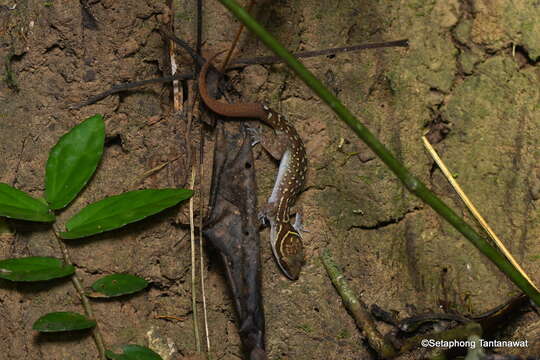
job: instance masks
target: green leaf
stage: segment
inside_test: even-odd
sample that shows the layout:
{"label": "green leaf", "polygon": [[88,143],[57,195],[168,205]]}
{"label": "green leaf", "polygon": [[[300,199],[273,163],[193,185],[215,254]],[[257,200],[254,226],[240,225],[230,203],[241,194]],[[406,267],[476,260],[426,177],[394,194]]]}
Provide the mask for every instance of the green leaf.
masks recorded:
{"label": "green leaf", "polygon": [[105,136],[105,127],[102,115],[94,115],[71,129],[69,132],[62,136],[55,146],[51,149],[46,167],[45,186],[45,197],[52,209],[59,209],[63,208],[72,201],[87,183],[95,171],[102,156]]}
{"label": "green leaf", "polygon": [[96,326],[96,321],[89,319],[83,315],[71,312],[52,312],[40,317],[33,325],[33,329],[42,332],[57,332],[79,330],[87,329]]}
{"label": "green leaf", "polygon": [[55,216],[50,211],[46,204],[39,200],[30,196],[24,192],[14,188],[4,183],[0,183],[0,216],[25,220],[45,222],[51,222],[55,220]]}
{"label": "green leaf", "polygon": [[26,282],[35,281],[43,281],[68,276],[74,273],[74,265],[67,265],[61,261],[55,258],[45,257],[26,257],[22,258],[7,259],[0,261],[0,278],[1,278],[13,281],[22,281]]}
{"label": "green leaf", "polygon": [[114,297],[137,292],[143,289],[148,285],[147,281],[139,277],[129,274],[112,274],[102,278],[93,283],[92,288],[97,294],[88,294],[92,297]]}
{"label": "green leaf", "polygon": [[63,239],[71,239],[84,237],[119,228],[127,224],[135,222],[157,213],[182,201],[191,197],[194,191],[183,189],[149,189],[147,190],[139,190],[128,192],[118,195],[109,197],[87,206],[69,220],[66,225],[68,231],[60,234]]}
{"label": "green leaf", "polygon": [[162,360],[162,358],[156,353],[150,349],[146,347],[137,345],[124,345],[122,348],[124,354],[116,354],[109,350],[106,351],[106,355],[109,359],[114,360]]}

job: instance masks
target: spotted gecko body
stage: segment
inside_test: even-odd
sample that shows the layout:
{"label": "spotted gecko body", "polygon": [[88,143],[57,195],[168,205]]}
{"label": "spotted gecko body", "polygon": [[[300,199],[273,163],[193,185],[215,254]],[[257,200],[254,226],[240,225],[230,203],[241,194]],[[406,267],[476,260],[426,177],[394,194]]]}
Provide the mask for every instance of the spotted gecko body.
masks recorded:
{"label": "spotted gecko body", "polygon": [[209,59],[201,70],[199,78],[199,89],[201,97],[206,105],[213,111],[223,116],[239,118],[255,118],[272,127],[281,143],[278,144],[281,148],[277,156],[280,160],[278,173],[272,193],[263,212],[265,217],[270,223],[271,228],[270,239],[272,249],[278,264],[286,276],[292,280],[297,280],[304,262],[304,256],[302,240],[300,233],[300,218],[298,213],[294,224],[290,224],[290,210],[302,188],[305,180],[307,169],[307,161],[305,149],[302,141],[294,127],[290,125],[284,117],[266,106],[257,103],[228,104],[219,102],[208,94],[206,83],[206,77],[209,66],[218,53]]}

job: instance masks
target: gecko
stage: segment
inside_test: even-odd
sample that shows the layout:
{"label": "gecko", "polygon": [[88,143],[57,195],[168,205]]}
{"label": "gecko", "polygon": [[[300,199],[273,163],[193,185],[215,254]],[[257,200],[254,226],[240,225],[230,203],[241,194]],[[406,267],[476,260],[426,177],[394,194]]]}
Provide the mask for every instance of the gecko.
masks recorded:
{"label": "gecko", "polygon": [[261,212],[261,220],[270,222],[270,242],[272,251],[281,270],[290,280],[297,280],[305,260],[301,233],[302,227],[300,214],[297,210],[294,223],[290,222],[291,208],[302,189],[306,178],[307,168],[307,159],[304,145],[295,128],[289,124],[285,117],[265,105],[258,103],[245,103],[229,104],[220,102],[209,95],[206,82],[206,76],[211,63],[221,53],[217,53],[208,60],[201,69],[198,80],[200,96],[207,107],[214,112],[225,117],[256,119],[269,126],[273,129],[276,135],[273,144],[270,138],[261,137],[260,142],[270,155],[280,161],[278,172],[272,192]]}

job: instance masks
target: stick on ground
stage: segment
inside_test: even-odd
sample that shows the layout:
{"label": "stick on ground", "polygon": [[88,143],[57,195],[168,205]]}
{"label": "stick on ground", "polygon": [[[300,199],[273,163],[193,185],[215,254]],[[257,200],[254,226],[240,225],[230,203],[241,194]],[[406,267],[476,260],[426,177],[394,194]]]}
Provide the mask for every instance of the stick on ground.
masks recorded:
{"label": "stick on ground", "polygon": [[365,333],[368,341],[372,348],[376,350],[380,357],[384,359],[391,358],[396,356],[396,351],[392,345],[383,337],[377,329],[375,324],[364,303],[356,297],[352,290],[350,289],[344,276],[336,264],[332,259],[329,251],[325,250],[321,258],[328,274],[332,282],[342,299],[344,304],[354,319],[358,327],[362,329]]}

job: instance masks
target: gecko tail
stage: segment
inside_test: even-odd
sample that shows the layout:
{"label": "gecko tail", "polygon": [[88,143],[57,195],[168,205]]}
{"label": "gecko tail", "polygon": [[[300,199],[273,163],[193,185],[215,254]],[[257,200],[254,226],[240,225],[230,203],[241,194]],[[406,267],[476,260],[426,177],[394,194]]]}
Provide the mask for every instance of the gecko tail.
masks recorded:
{"label": "gecko tail", "polygon": [[203,101],[207,107],[217,114],[228,117],[239,118],[254,118],[263,120],[266,120],[266,116],[267,112],[261,104],[255,103],[251,103],[229,104],[220,102],[208,94],[207,83],[207,79],[206,79],[209,68],[213,60],[225,51],[221,51],[211,56],[203,66],[198,78],[199,92]]}

